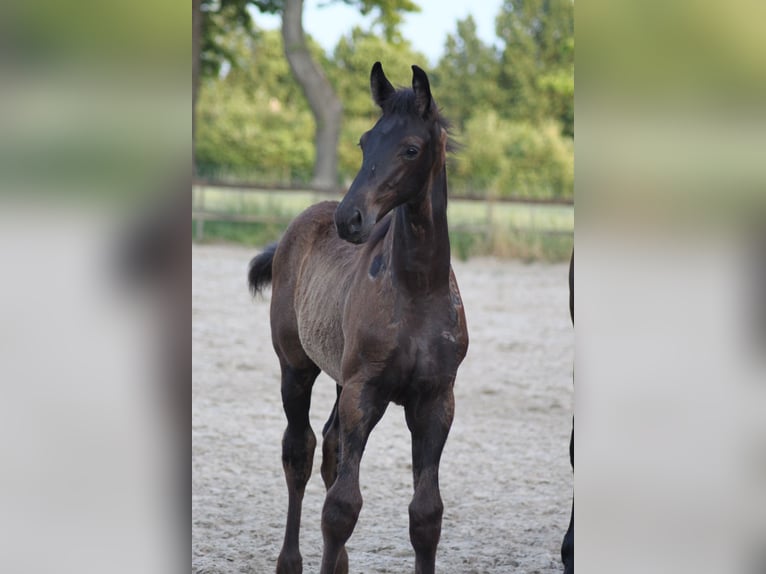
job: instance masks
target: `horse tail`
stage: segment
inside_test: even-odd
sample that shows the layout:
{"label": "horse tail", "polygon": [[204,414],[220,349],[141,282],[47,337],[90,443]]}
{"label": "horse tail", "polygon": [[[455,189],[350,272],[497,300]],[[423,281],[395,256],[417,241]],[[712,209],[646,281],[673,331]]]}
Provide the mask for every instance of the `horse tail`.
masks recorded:
{"label": "horse tail", "polygon": [[276,249],[278,244],[274,243],[265,248],[265,250],[250,261],[248,275],[248,280],[249,288],[253,296],[261,293],[264,288],[272,282],[272,265]]}

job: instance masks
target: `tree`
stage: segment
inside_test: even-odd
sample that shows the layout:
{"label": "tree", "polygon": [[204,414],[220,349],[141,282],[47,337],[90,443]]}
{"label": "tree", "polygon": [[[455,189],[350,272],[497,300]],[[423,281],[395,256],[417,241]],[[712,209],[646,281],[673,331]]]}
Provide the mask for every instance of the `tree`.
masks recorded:
{"label": "tree", "polygon": [[476,23],[470,14],[466,19],[458,21],[456,33],[448,35],[445,44],[445,51],[434,74],[433,84],[439,95],[439,105],[445,108],[447,117],[451,119],[459,131],[463,131],[466,123],[475,111],[491,107],[497,107],[502,100],[497,83],[499,72],[498,56],[493,48],[484,44],[477,35]]}
{"label": "tree", "polygon": [[562,122],[562,133],[573,135],[574,51],[574,9],[572,0],[505,0],[496,21],[497,36],[506,44],[501,58],[500,85],[508,92],[507,116],[514,120],[527,121],[538,124],[551,117]]}
{"label": "tree", "polygon": [[280,7],[280,0],[192,0],[192,154],[192,171],[196,173],[196,145],[197,103],[202,78],[217,74],[223,63],[232,61],[232,54],[221,40],[230,31],[238,29],[251,33],[253,24],[248,7],[253,6],[264,12],[276,12]]}
{"label": "tree", "polygon": [[326,77],[322,69],[311,56],[304,34],[302,20],[303,0],[285,0],[282,15],[282,32],[285,54],[294,75],[301,87],[311,109],[316,122],[315,141],[316,157],[313,176],[313,184],[323,187],[332,187],[337,184],[337,149],[343,109],[340,101]]}
{"label": "tree", "polygon": [[[224,41],[235,64],[227,73],[205,78],[199,104],[197,157],[200,171],[207,174],[232,175],[242,178],[253,178],[254,173],[259,180],[311,182],[315,156],[313,144],[314,126],[311,112],[285,58],[280,31],[263,31],[256,28],[249,32],[241,30],[229,32]],[[310,42],[309,48],[315,56],[322,49]],[[238,62],[250,62],[252,65],[242,65]]]}
{"label": "tree", "polygon": [[[247,30],[252,30],[252,20],[247,8],[251,6],[263,12],[282,13],[282,31],[285,54],[295,78],[302,89],[312,111],[316,125],[315,136],[316,159],[314,168],[313,183],[325,187],[333,187],[337,182],[337,148],[342,116],[342,106],[326,77],[321,66],[309,51],[302,23],[303,0],[193,0],[193,10],[200,10],[201,18],[199,35],[193,32],[193,56],[199,60],[198,68],[193,67],[193,135],[195,131],[195,107],[200,76],[218,72],[223,61],[231,61],[231,54],[220,41],[222,30],[238,27]],[[356,6],[362,14],[379,13],[373,25],[381,27],[384,35],[388,41],[399,40],[398,28],[404,12],[417,11],[419,7],[411,0],[342,0],[347,4]]]}

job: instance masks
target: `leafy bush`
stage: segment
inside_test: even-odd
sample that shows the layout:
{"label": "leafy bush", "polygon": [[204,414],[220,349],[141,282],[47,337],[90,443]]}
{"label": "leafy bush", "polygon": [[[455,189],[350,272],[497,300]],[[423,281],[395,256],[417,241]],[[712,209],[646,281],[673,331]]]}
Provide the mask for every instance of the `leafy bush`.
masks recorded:
{"label": "leafy bush", "polygon": [[493,109],[477,113],[467,121],[464,134],[460,138],[462,149],[454,159],[451,187],[472,194],[482,195],[484,191],[499,197],[565,198],[573,196],[574,167],[573,140],[560,134],[560,126],[553,121],[538,127],[526,122],[515,122],[501,118]]}
{"label": "leafy bush", "polygon": [[258,173],[261,180],[308,181],[311,177],[314,159],[313,136],[313,121],[309,111],[288,107],[260,92],[249,94],[239,85],[231,86],[216,81],[201,91],[197,131],[197,158],[201,165],[225,166],[229,171],[245,170],[250,173]]}

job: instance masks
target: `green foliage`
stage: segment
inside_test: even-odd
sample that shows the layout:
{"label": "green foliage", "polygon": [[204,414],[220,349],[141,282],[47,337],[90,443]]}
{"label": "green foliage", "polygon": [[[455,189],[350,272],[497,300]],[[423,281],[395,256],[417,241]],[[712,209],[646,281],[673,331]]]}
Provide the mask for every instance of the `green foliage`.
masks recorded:
{"label": "green foliage", "polygon": [[207,79],[202,86],[198,108],[197,143],[197,158],[200,171],[210,170],[212,166],[224,166],[231,172],[257,173],[260,180],[307,181],[311,178],[314,158],[313,139],[314,126],[312,117],[298,87],[292,79],[286,59],[282,58],[281,37],[278,31],[262,31],[246,39],[231,43],[238,46],[237,58],[250,59],[255,65],[249,68],[240,67],[224,77]]}
{"label": "green foliage", "polygon": [[559,124],[548,122],[539,127],[526,122],[516,122],[502,118],[493,110],[485,110],[474,115],[468,122],[462,139],[463,149],[455,159],[455,168],[452,172],[451,187],[468,193],[481,195],[485,192],[500,197],[564,198],[573,196],[574,166],[572,140],[560,134]]}
{"label": "green foliage", "polygon": [[477,37],[476,22],[469,16],[465,19],[457,22],[457,32],[448,36],[445,43],[445,52],[433,74],[432,82],[434,91],[438,96],[438,103],[443,108],[457,130],[462,131],[465,127],[466,122],[477,109],[496,108],[503,102],[503,94],[498,88],[499,63],[497,55],[492,47],[486,45]]}
{"label": "green foliage", "polygon": [[475,21],[470,17],[457,22],[456,33],[447,37],[444,54],[434,74],[434,91],[447,116],[453,120],[457,138],[462,148],[453,160],[451,188],[469,194],[545,198],[572,197],[573,179],[573,27],[571,1],[506,0],[497,20],[499,37],[506,43],[502,53],[485,44],[477,37]]}
{"label": "green foliage", "polygon": [[[379,112],[369,97],[369,75],[372,62],[381,61],[393,85],[410,86],[412,63],[428,70],[435,98],[453,125],[453,132],[461,148],[450,160],[450,188],[458,193],[545,198],[573,197],[574,71],[573,5],[571,0],[505,0],[495,23],[501,50],[480,41],[472,17],[457,22],[455,30],[446,38],[444,54],[435,69],[428,69],[427,59],[397,33],[402,13],[418,8],[411,0],[341,0],[365,13],[379,14],[369,31],[357,27],[341,38],[330,56],[309,38],[312,55],[319,61],[345,108],[339,146],[339,180],[348,186],[361,165],[358,138],[376,122]],[[279,31],[260,32],[241,8],[247,5],[279,11],[283,0],[264,0],[260,2],[204,0],[208,8],[206,38],[214,42],[215,50],[206,52],[209,58],[217,57],[218,67],[210,67],[203,83],[198,104],[197,149],[198,165],[202,171],[214,169],[255,181],[307,182],[311,180],[314,157],[314,120],[285,59]]]}
{"label": "green foliage", "polygon": [[[276,224],[241,222],[207,221],[204,224],[204,235],[203,242],[210,243],[222,242],[235,243],[252,246],[264,246],[278,240],[284,232],[284,227]],[[193,225],[192,230],[193,238],[196,231],[196,226]]]}
{"label": "green foliage", "polygon": [[384,39],[388,42],[396,42],[402,40],[399,28],[403,20],[403,13],[408,12],[420,12],[419,6],[411,0],[342,0],[347,4],[357,6],[363,16],[375,11],[379,13],[372,25],[379,25],[382,29]]}
{"label": "green foliage", "polygon": [[574,132],[573,115],[574,69],[574,5],[572,0],[505,0],[496,21],[497,36],[506,44],[501,58],[500,83],[507,95],[507,116],[513,119],[539,123],[548,118],[555,118],[562,122],[562,132],[571,136]]}
{"label": "green foliage", "polygon": [[573,196],[574,173],[573,146],[572,140],[560,134],[560,127],[556,123],[548,122],[539,127],[526,123],[511,123],[508,127],[507,163],[501,171],[504,180],[501,195],[513,195],[519,197],[560,198]]}
{"label": "green foliage", "polygon": [[470,232],[459,230],[451,229],[449,233],[450,240],[451,254],[455,256],[462,261],[466,261],[473,255],[478,255],[482,253],[481,238],[475,234]]}
{"label": "green foliage", "polygon": [[235,53],[232,49],[228,36],[242,34],[251,35],[254,30],[254,24],[248,8],[252,6],[265,13],[274,13],[281,10],[281,0],[201,0],[200,8],[202,13],[202,37],[200,59],[200,68],[203,77],[211,77],[218,74],[224,62],[234,66],[237,61]]}
{"label": "green foliage", "polygon": [[573,236],[569,234],[552,234],[530,231],[513,231],[501,234],[495,234],[491,242],[474,251],[480,253],[489,253],[497,257],[511,259],[520,259],[526,262],[540,261],[557,262],[568,261],[573,248]]}
{"label": "green foliage", "polygon": [[[254,8],[262,13],[280,14],[284,6],[284,0],[201,0],[202,22],[201,69],[203,76],[209,77],[217,75],[224,63],[234,66],[238,61],[227,41],[227,35],[240,33],[251,34],[255,31],[250,9]],[[403,20],[403,14],[409,12],[419,12],[419,7],[413,0],[335,0],[356,7],[364,16],[375,12],[376,16],[372,26],[380,29],[386,42],[396,42],[402,39],[399,29]]]}

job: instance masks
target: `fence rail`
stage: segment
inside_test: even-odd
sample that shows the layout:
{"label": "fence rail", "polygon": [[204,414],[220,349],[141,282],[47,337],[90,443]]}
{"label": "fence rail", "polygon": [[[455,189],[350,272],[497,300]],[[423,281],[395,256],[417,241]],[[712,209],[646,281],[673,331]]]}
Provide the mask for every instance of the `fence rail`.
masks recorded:
{"label": "fence rail", "polygon": [[[308,185],[290,185],[270,183],[243,183],[201,179],[193,179],[192,184],[192,191],[197,190],[198,202],[193,201],[192,220],[195,225],[195,239],[203,240],[205,221],[220,222],[257,223],[287,225],[294,216],[248,213],[216,210],[206,207],[204,198],[206,189],[224,189],[240,194],[262,194],[277,191],[281,193],[309,193],[317,195],[317,200],[324,197],[340,198],[347,190],[343,188],[327,188]],[[515,197],[482,197],[450,194],[450,200],[486,205],[483,224],[459,224],[450,226],[453,231],[458,231],[491,237],[495,210],[506,204],[514,204],[532,206],[573,206],[572,199],[539,199]],[[524,233],[533,232],[537,234],[556,236],[572,236],[572,229],[555,229],[535,227],[531,228],[506,226],[506,231]]]}
{"label": "fence rail", "polygon": [[[271,191],[290,192],[311,192],[331,196],[343,196],[348,189],[341,187],[333,188],[321,187],[308,184],[302,185],[271,183],[253,183],[233,182],[203,179],[194,179],[191,187],[204,188],[222,188],[254,193]],[[483,197],[472,195],[450,193],[449,198],[455,200],[481,202],[509,203],[551,205],[574,206],[574,201],[570,198],[538,198],[516,197]]]}

